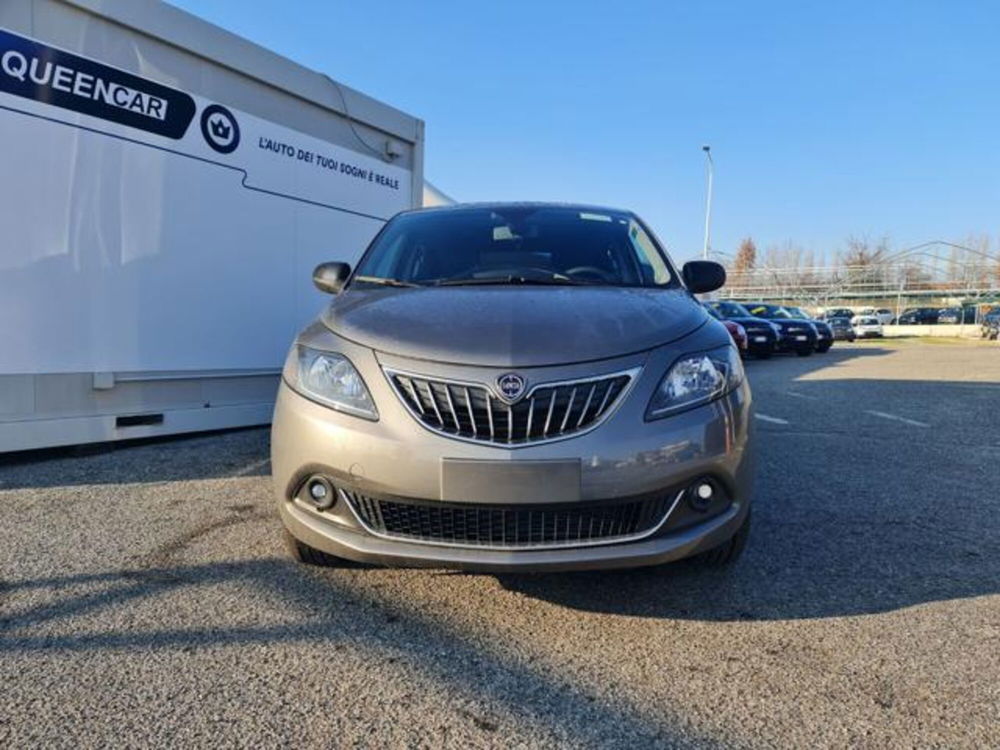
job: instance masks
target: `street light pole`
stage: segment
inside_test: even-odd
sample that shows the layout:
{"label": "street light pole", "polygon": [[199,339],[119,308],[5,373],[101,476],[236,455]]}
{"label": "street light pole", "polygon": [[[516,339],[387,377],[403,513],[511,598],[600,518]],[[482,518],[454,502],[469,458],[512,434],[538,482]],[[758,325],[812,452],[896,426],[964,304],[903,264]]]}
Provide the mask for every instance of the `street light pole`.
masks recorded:
{"label": "street light pole", "polygon": [[706,155],[707,161],[707,193],[705,223],[703,253],[703,259],[707,260],[709,255],[710,239],[711,210],[712,204],[713,176],[714,166],[709,145],[703,145],[702,148]]}

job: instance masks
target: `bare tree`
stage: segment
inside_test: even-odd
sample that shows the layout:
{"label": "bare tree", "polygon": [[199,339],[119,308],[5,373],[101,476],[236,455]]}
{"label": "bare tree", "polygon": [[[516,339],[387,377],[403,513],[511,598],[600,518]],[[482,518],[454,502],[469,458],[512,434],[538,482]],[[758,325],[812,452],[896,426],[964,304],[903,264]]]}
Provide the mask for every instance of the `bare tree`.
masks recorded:
{"label": "bare tree", "polygon": [[866,237],[860,237],[850,236],[846,241],[847,249],[841,256],[842,264],[849,267],[874,267],[884,262],[885,258],[889,253],[889,247],[888,238],[883,237],[875,244]]}
{"label": "bare tree", "polygon": [[757,263],[757,248],[751,237],[746,237],[740,243],[733,262],[732,271],[731,286],[743,287],[748,286]]}
{"label": "bare tree", "polygon": [[846,241],[847,249],[841,255],[840,259],[844,269],[845,282],[858,285],[874,288],[885,284],[888,276],[888,257],[891,253],[888,238],[884,237],[876,242],[872,242],[866,237],[859,237],[851,236]]}
{"label": "bare tree", "polygon": [[736,254],[733,266],[734,272],[742,272],[751,271],[756,267],[757,257],[757,249],[752,237],[746,237],[741,241]]}

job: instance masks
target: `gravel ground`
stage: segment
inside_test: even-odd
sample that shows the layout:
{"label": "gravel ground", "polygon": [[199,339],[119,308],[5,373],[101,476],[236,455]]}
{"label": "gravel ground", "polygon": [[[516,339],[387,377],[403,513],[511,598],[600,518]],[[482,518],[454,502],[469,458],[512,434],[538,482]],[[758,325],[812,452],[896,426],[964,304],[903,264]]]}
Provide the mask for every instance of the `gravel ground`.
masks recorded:
{"label": "gravel ground", "polygon": [[532,576],[505,576],[351,567],[324,571],[292,564],[281,547],[268,474],[268,432],[251,430],[74,454],[16,457],[0,461],[0,747],[245,746],[509,747],[514,746],[999,747],[1000,726],[1000,350],[974,346],[870,345],[837,347],[827,355],[748,363],[757,403],[761,460],[753,532],[745,557],[730,571],[707,573],[690,564],[627,572]]}

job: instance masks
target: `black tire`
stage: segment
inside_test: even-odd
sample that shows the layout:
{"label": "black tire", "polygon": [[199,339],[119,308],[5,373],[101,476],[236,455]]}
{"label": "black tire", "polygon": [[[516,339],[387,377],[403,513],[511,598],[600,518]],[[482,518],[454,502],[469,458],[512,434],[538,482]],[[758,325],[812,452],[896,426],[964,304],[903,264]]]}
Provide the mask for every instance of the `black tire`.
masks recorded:
{"label": "black tire", "polygon": [[796,354],[801,357],[810,356],[813,352],[813,348],[801,348],[796,350]]}
{"label": "black tire", "polygon": [[297,539],[286,530],[283,533],[284,542],[291,557],[300,563],[320,567],[340,567],[346,562],[339,558],[312,547]]}
{"label": "black tire", "polygon": [[830,350],[832,346],[832,342],[828,342],[819,345],[816,349],[817,353],[825,353]]}
{"label": "black tire", "polygon": [[693,557],[692,561],[703,567],[724,567],[735,563],[742,554],[748,541],[751,525],[751,514],[748,513],[742,524],[733,536],[721,545]]}

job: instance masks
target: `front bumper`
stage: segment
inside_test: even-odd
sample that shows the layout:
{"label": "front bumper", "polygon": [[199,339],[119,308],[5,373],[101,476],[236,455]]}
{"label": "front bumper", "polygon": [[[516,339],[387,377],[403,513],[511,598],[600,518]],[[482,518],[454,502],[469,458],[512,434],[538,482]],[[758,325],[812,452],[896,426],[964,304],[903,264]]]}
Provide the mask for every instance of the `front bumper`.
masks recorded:
{"label": "front bumper", "polygon": [[817,332],[816,347],[817,350],[823,350],[828,349],[831,344],[836,340],[832,330],[826,330],[822,328],[818,328]]}
{"label": "front bumper", "polygon": [[777,336],[772,332],[751,331],[747,330],[747,350],[752,355],[770,354],[775,351],[777,344]]}
{"label": "front bumper", "polygon": [[669,534],[628,543],[560,549],[528,550],[503,550],[449,547],[379,538],[366,533],[333,527],[299,506],[284,501],[280,505],[281,518],[285,526],[293,536],[311,546],[333,555],[358,562],[396,567],[418,567],[449,568],[487,572],[521,571],[530,572],[625,568],[662,564],[690,556],[722,544],[736,533],[749,511],[749,501],[736,501],[724,512],[701,523]]}
{"label": "front bumper", "polygon": [[[280,387],[272,426],[272,472],[282,521],[295,538],[330,554],[358,561],[399,566],[422,566],[485,570],[561,570],[651,565],[680,558],[723,544],[739,527],[749,510],[753,469],[751,396],[746,382],[721,400],[663,419],[647,423],[643,418],[650,395],[676,353],[660,351],[634,356],[622,365],[644,365],[642,374],[613,414],[593,431],[555,442],[514,448],[454,440],[427,430],[407,411],[381,372],[380,364],[399,366],[400,362],[380,362],[362,350],[349,354],[366,381],[381,415],[377,423],[339,413],[306,399],[283,383]],[[446,461],[511,462],[512,472],[525,462],[548,461],[579,464],[579,486],[570,497],[555,497],[549,502],[567,505],[617,500],[650,493],[671,492],[705,476],[717,482],[731,502],[725,509],[672,530],[669,523],[655,533],[637,540],[556,548],[492,549],[381,537],[369,532],[349,508],[321,513],[300,499],[303,480],[312,475],[325,476],[336,486],[380,496],[410,498],[424,502],[454,502],[442,477]],[[464,503],[526,503],[523,497],[498,497],[496,487],[482,487],[483,498],[462,497]],[[412,370],[421,364],[407,363]]]}
{"label": "front bumper", "polygon": [[815,349],[817,345],[817,336],[815,332],[811,331],[806,332],[798,331],[783,331],[778,341],[777,350],[781,352],[804,351],[810,351]]}

